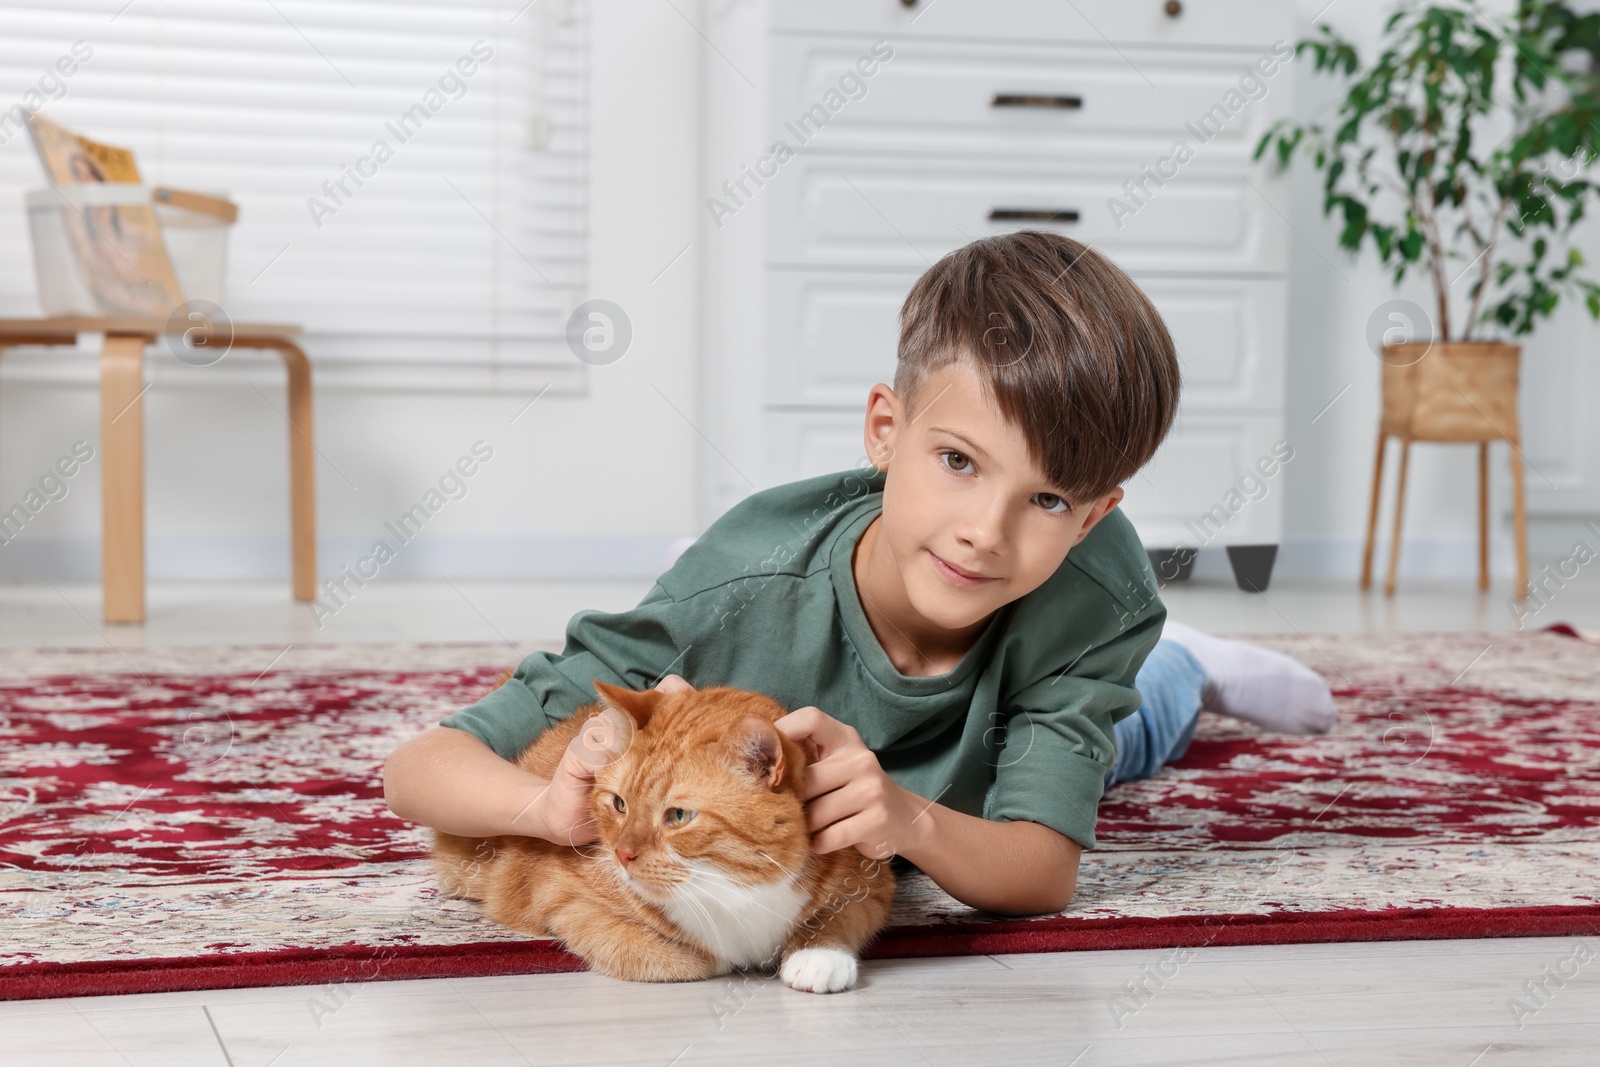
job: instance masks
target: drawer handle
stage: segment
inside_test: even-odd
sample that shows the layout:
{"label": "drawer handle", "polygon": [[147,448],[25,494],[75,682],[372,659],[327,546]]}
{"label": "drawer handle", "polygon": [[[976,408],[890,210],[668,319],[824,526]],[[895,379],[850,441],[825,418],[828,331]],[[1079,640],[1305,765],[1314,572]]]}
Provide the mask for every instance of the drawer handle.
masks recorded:
{"label": "drawer handle", "polygon": [[988,221],[993,222],[1025,221],[1040,222],[1078,222],[1080,217],[1079,211],[1075,209],[998,208],[992,208],[988,214]]}
{"label": "drawer handle", "polygon": [[1074,110],[1082,108],[1083,102],[1081,96],[1019,93],[995,93],[991,100],[991,107],[1041,108]]}

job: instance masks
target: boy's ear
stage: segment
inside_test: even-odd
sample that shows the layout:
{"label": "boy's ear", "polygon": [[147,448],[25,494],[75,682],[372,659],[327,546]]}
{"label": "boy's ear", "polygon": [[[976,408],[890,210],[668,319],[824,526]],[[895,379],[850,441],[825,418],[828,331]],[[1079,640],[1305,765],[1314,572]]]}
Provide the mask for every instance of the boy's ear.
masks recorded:
{"label": "boy's ear", "polygon": [[894,452],[895,440],[900,419],[899,398],[887,384],[877,382],[869,392],[863,432],[863,441],[867,457],[874,467],[880,470],[886,469]]}
{"label": "boy's ear", "polygon": [[595,680],[593,684],[602,704],[622,712],[630,717],[639,729],[645,728],[664,693],[653,689],[637,691],[615,686]]}
{"label": "boy's ear", "polygon": [[1078,533],[1075,544],[1081,543],[1095,525],[1102,519],[1123,499],[1125,492],[1123,488],[1119,486],[1095,501]]}

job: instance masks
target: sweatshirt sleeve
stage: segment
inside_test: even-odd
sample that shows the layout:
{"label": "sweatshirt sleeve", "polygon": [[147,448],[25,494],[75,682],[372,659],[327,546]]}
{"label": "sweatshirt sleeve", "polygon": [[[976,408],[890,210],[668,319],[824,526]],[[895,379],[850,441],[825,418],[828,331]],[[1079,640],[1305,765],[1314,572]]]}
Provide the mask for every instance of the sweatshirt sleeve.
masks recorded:
{"label": "sweatshirt sleeve", "polygon": [[522,660],[509,680],[476,702],[448,716],[439,724],[473,734],[504,759],[513,759],[545,729],[598,698],[593,682],[598,681],[634,689],[647,688],[669,673],[693,640],[679,641],[689,617],[657,583],[637,606],[621,613],[580,612],[569,621],[562,653],[534,652]]}
{"label": "sweatshirt sleeve", "polygon": [[1157,604],[1111,638],[1086,651],[1064,669],[1019,691],[1007,703],[1006,732],[1002,748],[996,755],[997,771],[985,803],[984,818],[1038,822],[1074,839],[1087,850],[1094,848],[1097,808],[1104,789],[1104,776],[1116,759],[1114,724],[1137,710],[1142,700],[1134,681],[1143,662],[1158,641],[1166,612]]}

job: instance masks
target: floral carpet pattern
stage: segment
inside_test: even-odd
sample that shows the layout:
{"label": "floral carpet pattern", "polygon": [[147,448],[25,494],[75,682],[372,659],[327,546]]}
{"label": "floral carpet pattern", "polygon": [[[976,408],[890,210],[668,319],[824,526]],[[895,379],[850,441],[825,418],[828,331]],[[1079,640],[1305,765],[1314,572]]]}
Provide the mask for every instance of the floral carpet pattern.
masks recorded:
{"label": "floral carpet pattern", "polygon": [[[495,644],[0,651],[0,982],[0,999],[302,981],[570,969],[580,964],[552,942],[528,942],[435,892],[424,831],[387,813],[379,773],[388,751],[489,689],[519,654]],[[1062,915],[1021,920],[990,919],[952,900],[919,873],[903,879],[892,928],[874,950],[878,956],[1173,945],[1600,931],[1600,647],[1557,633],[1254,637],[1301,660],[1329,679],[1340,720],[1329,735],[1291,738],[1207,714],[1186,757],[1152,779],[1113,786],[1100,806],[1099,848],[1085,856],[1074,906]]]}

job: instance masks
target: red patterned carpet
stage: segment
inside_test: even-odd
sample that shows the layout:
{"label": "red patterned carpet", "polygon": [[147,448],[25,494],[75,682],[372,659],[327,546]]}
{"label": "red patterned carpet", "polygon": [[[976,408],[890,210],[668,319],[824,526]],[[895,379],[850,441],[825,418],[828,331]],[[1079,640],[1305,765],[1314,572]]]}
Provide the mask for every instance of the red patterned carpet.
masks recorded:
{"label": "red patterned carpet", "polygon": [[[481,919],[472,905],[435,896],[422,831],[389,816],[381,799],[380,761],[398,743],[484,691],[516,657],[501,645],[392,645],[278,649],[259,647],[117,651],[0,651],[0,998],[574,969],[578,961],[548,942],[519,940]],[[1600,928],[1600,647],[1555,634],[1261,637],[1328,676],[1340,706],[1340,723],[1329,736],[1288,739],[1207,715],[1185,761],[1150,780],[1113,787],[1101,808],[1100,849],[1085,858],[1076,904],[1061,916],[990,921],[953,901],[920,875],[905,880],[893,928],[874,949],[878,956],[1253,943],[1588,933]]]}

